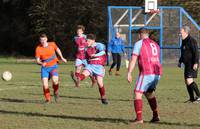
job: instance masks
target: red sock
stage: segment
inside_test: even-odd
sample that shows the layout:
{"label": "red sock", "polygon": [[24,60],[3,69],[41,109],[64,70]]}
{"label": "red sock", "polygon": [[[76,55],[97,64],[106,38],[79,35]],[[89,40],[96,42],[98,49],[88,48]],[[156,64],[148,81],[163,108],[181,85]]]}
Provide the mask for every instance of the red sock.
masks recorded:
{"label": "red sock", "polygon": [[85,75],[83,74],[79,74],[79,77],[80,81],[81,81],[85,79]]}
{"label": "red sock", "polygon": [[152,97],[154,98],[148,99],[148,103],[149,102],[152,112],[153,110],[153,117],[158,117],[157,104],[156,97]]}
{"label": "red sock", "polygon": [[101,98],[105,97],[105,90],[104,85],[103,87],[99,87],[99,93],[100,91]]}
{"label": "red sock", "polygon": [[75,71],[75,76],[78,77],[79,77],[80,73],[76,72]]}
{"label": "red sock", "polygon": [[44,87],[43,90],[46,101],[50,101],[50,92],[49,88],[45,89]]}
{"label": "red sock", "polygon": [[59,84],[55,85],[53,83],[54,94],[57,95],[58,95]]}
{"label": "red sock", "polygon": [[134,105],[137,118],[138,121],[141,121],[142,119],[142,106],[143,102],[142,104],[142,99],[137,99],[135,100],[134,101]]}

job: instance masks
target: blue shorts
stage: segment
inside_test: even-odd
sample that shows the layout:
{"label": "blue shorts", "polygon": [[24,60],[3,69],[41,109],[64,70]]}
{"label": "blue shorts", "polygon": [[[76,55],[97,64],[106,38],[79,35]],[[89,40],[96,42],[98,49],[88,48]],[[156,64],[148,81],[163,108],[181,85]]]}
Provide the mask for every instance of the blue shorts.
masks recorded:
{"label": "blue shorts", "polygon": [[51,78],[53,76],[58,76],[58,70],[57,72],[58,67],[57,63],[56,65],[49,67],[41,67],[41,78]]}
{"label": "blue shorts", "polygon": [[139,92],[144,93],[146,92],[155,90],[157,84],[160,79],[160,75],[156,75],[150,74],[152,75],[139,75],[139,76],[136,83],[135,87],[134,92]]}
{"label": "blue shorts", "polygon": [[75,61],[75,65],[76,67],[84,65],[82,66],[86,66],[88,64],[86,59],[80,60],[82,59],[76,59]]}
{"label": "blue shorts", "polygon": [[99,76],[104,77],[105,75],[105,69],[102,65],[88,64],[85,68],[85,70],[88,70],[92,76]]}

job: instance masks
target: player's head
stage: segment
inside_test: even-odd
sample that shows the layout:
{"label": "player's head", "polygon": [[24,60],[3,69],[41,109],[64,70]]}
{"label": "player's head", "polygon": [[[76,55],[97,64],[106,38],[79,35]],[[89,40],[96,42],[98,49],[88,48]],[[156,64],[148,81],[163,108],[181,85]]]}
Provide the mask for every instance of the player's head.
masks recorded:
{"label": "player's head", "polygon": [[41,35],[40,33],[39,40],[42,45],[43,44],[47,43],[48,39],[46,34],[42,33]]}
{"label": "player's head", "polygon": [[82,25],[78,25],[76,31],[77,29],[77,35],[80,36],[84,33],[85,29],[86,28]]}
{"label": "player's head", "polygon": [[120,38],[121,35],[120,32],[116,32],[115,35],[116,38]]}
{"label": "player's head", "polygon": [[94,34],[88,34],[87,36],[87,40],[88,46],[91,46],[95,43],[96,37]]}
{"label": "player's head", "polygon": [[149,37],[149,30],[145,28],[141,28],[138,30],[139,36],[140,39],[144,39]]}
{"label": "player's head", "polygon": [[190,27],[188,26],[183,26],[180,32],[183,39],[185,39],[188,35],[190,32]]}

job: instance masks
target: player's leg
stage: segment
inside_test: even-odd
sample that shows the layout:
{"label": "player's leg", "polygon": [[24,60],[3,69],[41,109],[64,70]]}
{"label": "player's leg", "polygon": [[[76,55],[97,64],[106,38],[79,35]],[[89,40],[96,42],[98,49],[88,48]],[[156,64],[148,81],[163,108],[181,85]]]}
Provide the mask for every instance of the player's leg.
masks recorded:
{"label": "player's leg", "polygon": [[76,59],[75,64],[75,75],[78,76],[81,72],[82,66],[83,64],[81,60],[80,59]]}
{"label": "player's leg", "polygon": [[49,73],[48,68],[44,67],[42,67],[41,70],[41,76],[43,88],[43,92],[45,99],[46,102],[50,102],[51,97],[50,96],[50,90],[48,84],[49,77],[50,75],[50,71]]}
{"label": "player's leg", "polygon": [[155,92],[157,84],[160,79],[160,76],[158,75],[149,75],[148,77],[147,75],[145,79],[148,85],[146,85],[145,89],[144,87],[145,95],[148,101],[150,106],[153,113],[153,117],[151,121],[149,122],[156,122],[160,121],[160,119],[158,113],[157,98],[156,100]]}
{"label": "player's leg", "polygon": [[76,66],[75,69],[75,74],[77,75],[81,73],[82,65],[78,65],[80,66]]}
{"label": "player's leg", "polygon": [[[193,78],[186,78],[185,80],[185,84],[186,82],[188,92],[191,92],[189,93],[190,97],[190,101],[192,101],[192,102],[196,100],[197,100],[200,101],[200,94],[197,84],[195,83]],[[193,90],[196,94],[197,98],[197,99],[194,98]]]}
{"label": "player's leg", "polygon": [[91,75],[91,72],[89,70],[85,69],[78,77],[80,81],[82,81],[86,78]]}
{"label": "player's leg", "polygon": [[[185,82],[188,93],[190,98],[189,97],[189,102],[194,102],[195,100],[192,86],[190,85],[193,81],[193,78],[185,78]],[[187,101],[186,100],[186,102],[187,102]]]}
{"label": "player's leg", "polygon": [[[197,77],[198,72],[194,70],[193,69],[193,65],[191,64],[187,65],[185,65],[184,74],[185,82],[187,89],[188,93],[190,97],[189,101],[185,101],[188,102],[194,102],[196,100],[200,100],[200,93],[197,85],[194,81],[194,78],[198,78]],[[193,91],[196,93],[197,97],[196,99],[195,99]]]}
{"label": "player's leg", "polygon": [[143,93],[136,91],[135,91],[134,106],[136,115],[136,119],[135,119],[134,123],[143,123],[142,112],[143,104],[142,97]]}
{"label": "player's leg", "polygon": [[118,52],[117,54],[117,64],[116,71],[115,75],[118,76],[120,75],[119,72],[121,64],[121,56]]}
{"label": "player's leg", "polygon": [[43,77],[42,80],[43,87],[43,91],[45,99],[46,102],[50,102],[51,99],[50,94],[50,90],[48,84],[48,79],[50,78],[46,77]]}
{"label": "player's leg", "polygon": [[192,77],[190,85],[195,93],[196,93],[196,97],[195,100],[200,101],[200,93],[198,87],[199,86],[195,83],[194,78],[197,78],[198,72],[198,70],[193,70],[195,69],[191,68],[190,73],[191,79]]}
{"label": "player's leg", "polygon": [[57,103],[58,100],[58,95],[59,91],[58,93],[59,89],[59,80],[57,68],[59,66],[56,65],[54,66],[53,66],[51,71],[50,74],[51,72],[52,81],[52,85],[54,92],[54,98]]}
{"label": "player's leg", "polygon": [[72,71],[71,76],[74,82],[76,87],[80,87],[79,86],[80,81],[83,81],[86,77],[90,76],[92,71],[87,70],[90,68],[86,69],[81,73],[77,75],[75,75]]}
{"label": "player's leg", "polygon": [[200,101],[200,92],[198,86],[195,82],[194,80],[192,84],[189,84],[193,86],[192,87],[196,94],[196,99],[194,100]]}
{"label": "player's leg", "polygon": [[154,91],[150,92],[152,91],[147,91],[149,92],[145,93],[145,95],[148,101],[150,106],[153,113],[153,117],[151,121],[152,122],[156,122],[160,121],[160,116],[159,118],[158,111],[157,100],[155,94],[155,92]]}
{"label": "player's leg", "polygon": [[54,98],[56,102],[58,102],[59,92],[59,77],[57,76],[52,76],[52,84],[54,92]]}
{"label": "player's leg", "polygon": [[[94,86],[96,82],[96,78],[94,76],[90,75],[89,77],[90,77],[92,83],[91,86],[93,87]],[[82,59],[82,63],[85,68],[88,64],[87,60],[85,58],[83,61]],[[81,72],[80,70],[79,74]]]}
{"label": "player's leg", "polygon": [[102,104],[108,104],[108,102],[106,98],[105,91],[105,89],[103,81],[103,77],[102,76],[98,76],[98,74],[96,78],[97,78],[97,83],[99,88],[99,92],[101,97]]}
{"label": "player's leg", "polygon": [[91,85],[93,88],[96,83],[96,77],[91,75],[89,76],[90,78],[92,83]]}
{"label": "player's leg", "polygon": [[115,66],[117,63],[117,54],[116,53],[112,53],[113,62],[109,70],[109,75],[112,75],[112,70]]}
{"label": "player's leg", "polygon": [[142,102],[143,88],[142,90],[143,83],[144,75],[140,75],[137,80],[134,90],[135,95],[134,100],[134,106],[136,115],[136,119],[134,120],[132,124],[144,123],[143,122],[142,115],[143,101]]}

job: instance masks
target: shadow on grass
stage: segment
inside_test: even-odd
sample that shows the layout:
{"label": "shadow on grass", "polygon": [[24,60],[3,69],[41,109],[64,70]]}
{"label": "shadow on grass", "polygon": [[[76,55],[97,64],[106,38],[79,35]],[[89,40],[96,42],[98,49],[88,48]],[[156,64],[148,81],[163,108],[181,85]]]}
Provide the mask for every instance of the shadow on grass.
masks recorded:
{"label": "shadow on grass", "polygon": [[180,123],[176,122],[178,123],[166,122],[161,122],[163,121],[157,123],[155,124],[164,125],[170,125],[177,126],[190,127],[195,127],[193,128],[198,127],[199,129],[200,125],[200,124],[190,124],[184,123]]}
{"label": "shadow on grass", "polygon": [[[82,99],[95,100],[99,100],[99,98],[86,97],[82,97],[81,95],[81,97],[77,96],[59,96],[61,97],[75,99]],[[131,100],[121,99],[110,99],[108,98],[109,101],[122,101],[127,102]]]}
{"label": "shadow on grass", "polygon": [[[60,115],[43,114],[41,113],[25,112],[9,111],[4,110],[0,110],[0,114],[4,114],[19,115],[23,115],[31,117],[31,116],[38,117],[45,117],[52,118],[69,119],[78,120],[89,121],[102,122],[119,123],[129,124],[129,120],[128,119],[112,118],[100,118],[92,117],[76,116]],[[170,125],[177,126],[190,127],[195,128],[200,127],[200,124],[191,124],[183,123],[167,122],[159,122],[155,124],[164,125]],[[144,123],[150,123],[148,122],[144,121],[146,122]]]}
{"label": "shadow on grass", "polygon": [[[77,96],[69,96],[61,95],[58,97],[63,98],[75,99],[88,100],[100,100],[100,98],[89,97]],[[128,102],[131,100],[125,99],[110,99],[108,98],[109,101],[117,101]],[[43,94],[39,94],[35,93],[36,94],[32,93],[27,93],[30,95],[41,95]]]}
{"label": "shadow on grass", "polygon": [[39,100],[29,100],[19,99],[5,98],[0,98],[0,102],[7,102],[20,103],[33,103],[40,104],[45,103],[43,101]]}
{"label": "shadow on grass", "polygon": [[40,84],[21,84],[11,83],[6,85],[13,86],[19,86],[24,87],[25,90],[27,87],[38,86],[36,87],[41,87]]}
{"label": "shadow on grass", "polygon": [[77,116],[73,116],[61,115],[57,115],[43,114],[39,113],[27,112],[22,112],[12,111],[0,110],[0,114],[5,114],[20,115],[30,116],[39,117],[45,117],[54,118],[58,119],[56,118],[65,119],[71,119],[78,120],[89,121],[104,122],[116,123],[120,123],[120,122],[125,124],[129,124],[128,123],[129,120],[124,119],[112,118],[101,118],[91,117]]}

